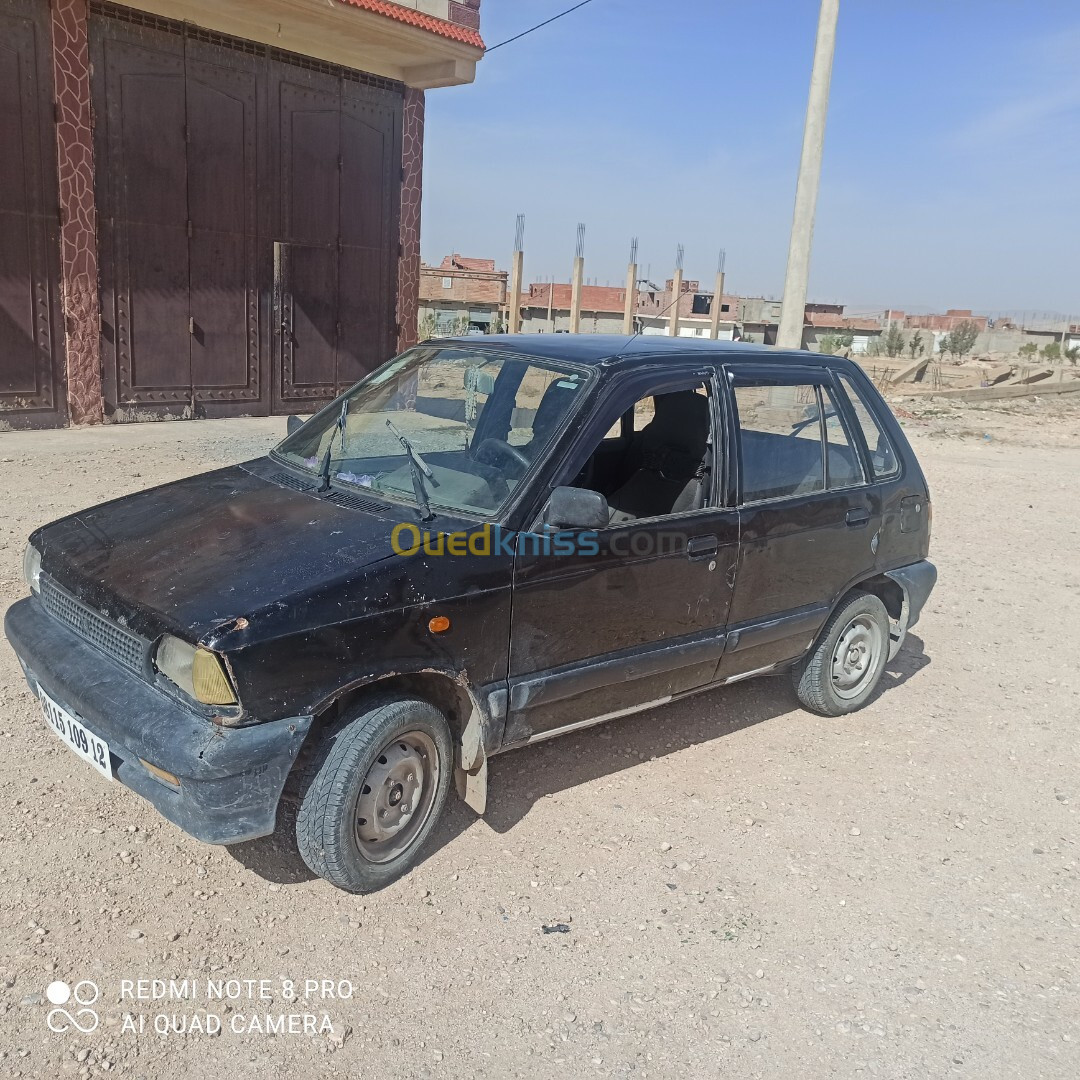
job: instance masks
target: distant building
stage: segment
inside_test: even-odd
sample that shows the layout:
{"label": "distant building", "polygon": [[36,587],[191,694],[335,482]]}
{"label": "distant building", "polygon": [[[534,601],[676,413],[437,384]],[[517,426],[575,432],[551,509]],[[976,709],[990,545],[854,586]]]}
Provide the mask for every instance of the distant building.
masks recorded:
{"label": "distant building", "polygon": [[[569,332],[572,286],[567,283],[532,283],[521,298],[522,318],[522,333],[545,333]],[[582,289],[580,329],[582,333],[618,333],[622,332],[626,297],[626,288],[590,285],[584,285]]]}
{"label": "distant building", "polygon": [[907,315],[903,311],[891,310],[885,313],[887,322],[898,323],[906,329],[920,329],[946,333],[950,332],[963,322],[973,322],[981,333],[987,329],[989,320],[985,315],[974,315],[971,309],[949,309],[943,314],[925,314]]}
{"label": "distant building", "polygon": [[[683,281],[678,303],[679,327],[678,336],[708,338],[711,332],[712,308],[716,294],[702,291],[698,280],[688,279]],[[667,279],[663,291],[652,287],[641,289],[638,294],[637,317],[643,335],[669,335],[672,315],[675,308],[673,279]],[[731,340],[738,334],[737,317],[738,297],[723,295],[720,300],[721,306],[718,339]]]}
{"label": "distant building", "polygon": [[497,269],[493,259],[472,258],[453,254],[444,257],[439,266],[422,265],[420,275],[419,323],[421,336],[431,336],[470,333],[485,333],[502,330],[502,314],[507,302],[508,271]]}

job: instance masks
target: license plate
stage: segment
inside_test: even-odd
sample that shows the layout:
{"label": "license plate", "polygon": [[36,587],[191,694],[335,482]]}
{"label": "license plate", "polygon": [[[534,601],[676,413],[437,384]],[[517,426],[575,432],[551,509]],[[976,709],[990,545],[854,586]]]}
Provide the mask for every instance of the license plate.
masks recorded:
{"label": "license plate", "polygon": [[52,731],[77,755],[89,763],[106,778],[113,779],[113,774],[108,744],[90,731],[80,721],[50,698],[44,691],[39,688],[39,696],[47,723]]}

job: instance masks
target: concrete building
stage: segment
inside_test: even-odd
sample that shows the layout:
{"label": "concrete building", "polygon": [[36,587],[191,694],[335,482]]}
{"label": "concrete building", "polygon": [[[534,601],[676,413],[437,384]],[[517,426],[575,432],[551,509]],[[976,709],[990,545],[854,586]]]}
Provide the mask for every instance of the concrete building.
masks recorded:
{"label": "concrete building", "polygon": [[484,50],[476,0],[0,0],[0,425],[27,427],[168,416],[220,416],[311,411],[415,338],[420,274],[419,239],[425,89],[470,82]]}
{"label": "concrete building", "polygon": [[508,271],[496,269],[495,260],[474,258],[454,254],[444,257],[438,267],[421,264],[420,281],[419,324],[421,337],[473,332],[487,333],[502,330],[505,323],[503,312],[507,303]]}
{"label": "concrete building", "polygon": [[[678,305],[674,304],[674,279],[667,279],[664,289],[659,290],[644,283],[638,294],[637,317],[639,328],[644,335],[669,335],[672,312],[678,310],[678,336],[709,338],[711,330],[711,317],[714,293],[701,290],[699,280],[683,279]],[[737,318],[738,298],[724,294],[721,298],[721,315],[718,330],[719,340],[732,340],[738,331]]]}
{"label": "concrete building", "polygon": [[[566,283],[532,283],[521,299],[522,333],[547,333],[570,332],[571,285]],[[626,289],[606,286],[584,285],[582,289],[580,333],[622,333],[626,294]]]}

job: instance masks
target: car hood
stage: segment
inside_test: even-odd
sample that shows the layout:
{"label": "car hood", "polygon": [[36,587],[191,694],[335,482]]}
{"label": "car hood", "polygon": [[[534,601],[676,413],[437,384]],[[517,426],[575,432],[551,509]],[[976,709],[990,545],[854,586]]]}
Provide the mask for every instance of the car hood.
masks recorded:
{"label": "car hood", "polygon": [[[383,504],[357,493],[358,508],[349,508],[285,485],[290,477],[269,458],[199,475],[96,506],[47,525],[31,538],[42,554],[42,571],[78,598],[150,638],[165,630],[206,641],[227,628],[244,630],[273,613],[294,623],[314,596],[332,593],[343,618],[360,617],[369,611],[371,566],[394,557],[391,541],[394,524],[416,518],[408,507]],[[383,597],[380,608],[391,602],[409,603],[408,597]]]}

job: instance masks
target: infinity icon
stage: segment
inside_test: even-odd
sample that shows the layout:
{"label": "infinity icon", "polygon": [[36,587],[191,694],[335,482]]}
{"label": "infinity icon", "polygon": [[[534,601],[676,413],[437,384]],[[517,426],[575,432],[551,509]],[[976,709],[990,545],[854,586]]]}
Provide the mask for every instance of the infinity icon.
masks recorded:
{"label": "infinity icon", "polygon": [[[47,1017],[47,1025],[52,1032],[59,1033],[65,1032],[72,1026],[82,1033],[91,1033],[99,1026],[99,1017],[94,1009],[87,1007],[94,1004],[100,995],[100,990],[93,981],[83,980],[75,984],[74,988],[69,987],[66,983],[58,981],[50,984],[46,991],[47,999],[57,1007],[50,1010]],[[71,998],[83,1008],[76,1010],[74,1016],[63,1007]]]}

